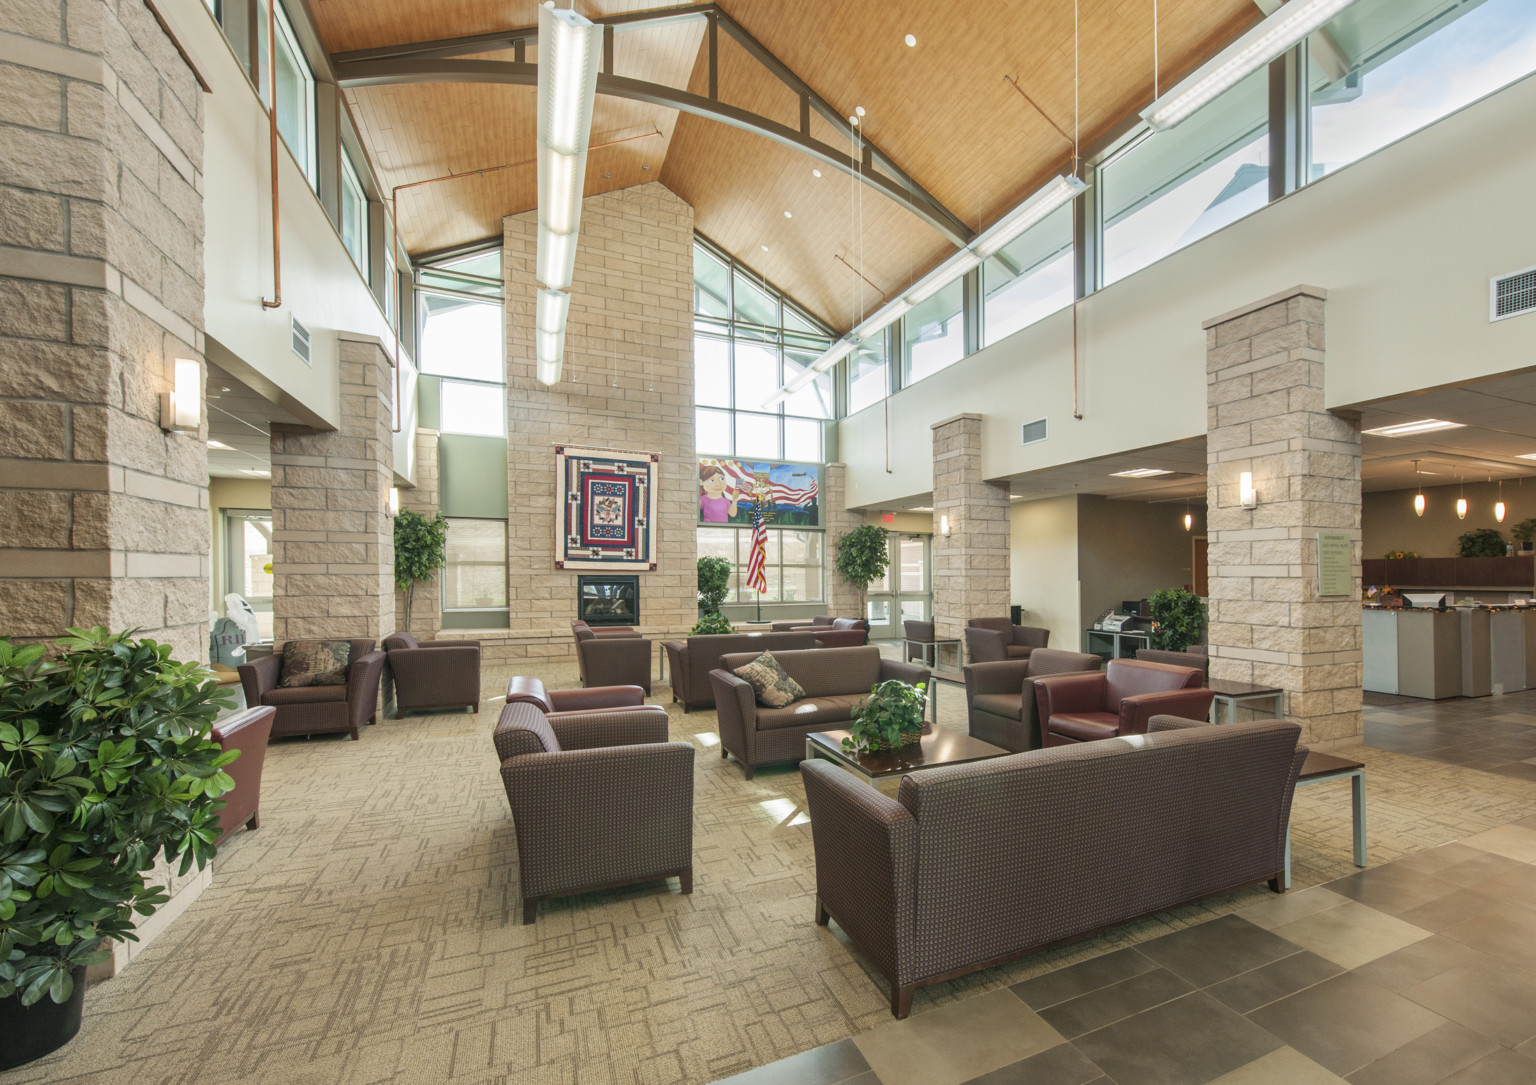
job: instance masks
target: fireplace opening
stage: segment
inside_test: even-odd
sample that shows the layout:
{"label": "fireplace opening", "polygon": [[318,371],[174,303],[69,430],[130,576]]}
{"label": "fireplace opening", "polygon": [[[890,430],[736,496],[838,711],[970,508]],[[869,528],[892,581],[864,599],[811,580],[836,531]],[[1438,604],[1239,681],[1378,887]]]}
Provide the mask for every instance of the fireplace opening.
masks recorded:
{"label": "fireplace opening", "polygon": [[583,575],[578,577],[578,618],[592,626],[617,625],[635,625],[639,620],[638,589],[638,576],[606,575]]}

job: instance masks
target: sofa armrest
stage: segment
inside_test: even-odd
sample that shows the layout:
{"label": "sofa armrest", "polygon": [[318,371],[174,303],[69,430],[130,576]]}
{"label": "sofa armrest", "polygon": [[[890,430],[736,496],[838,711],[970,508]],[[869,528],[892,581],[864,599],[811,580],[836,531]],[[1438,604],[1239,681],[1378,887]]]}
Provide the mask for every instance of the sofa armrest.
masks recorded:
{"label": "sofa armrest", "polygon": [[351,661],[348,668],[346,697],[350,721],[355,727],[376,716],[381,675],[387,659],[386,652],[375,650]]}
{"label": "sofa armrest", "polygon": [[782,621],[771,623],[771,631],[776,632],[780,632],[795,631],[804,628],[810,628],[803,619],[798,619],[794,620]]}
{"label": "sofa armrest", "polygon": [[1006,646],[1008,641],[1003,633],[982,627],[968,626],[964,631],[965,644],[968,658],[971,663],[1000,661],[1007,658]]}
{"label": "sofa armrest", "polygon": [[1172,715],[1162,714],[1153,716],[1148,721],[1147,730],[1148,734],[1189,729],[1195,729],[1212,726],[1208,720],[1200,720],[1188,719]]}
{"label": "sofa armrest", "polygon": [[753,686],[734,674],[719,668],[709,671],[709,679],[716,702],[719,735],[723,746],[744,761],[750,761],[756,727],[756,695]]}
{"label": "sofa armrest", "polygon": [[1034,680],[1040,722],[1043,728],[1052,715],[1102,711],[1107,676],[1101,672],[1085,672],[1077,674],[1042,677]]}
{"label": "sofa armrest", "polygon": [[228,749],[239,749],[243,734],[254,738],[260,736],[264,744],[266,736],[262,733],[264,728],[269,732],[271,719],[275,716],[276,710],[269,706],[255,706],[231,714],[216,721],[209,732],[209,739]]}
{"label": "sofa armrest", "polygon": [[929,667],[904,661],[882,658],[880,662],[879,676],[882,681],[896,679],[915,685],[929,686],[931,679],[931,671]]}
{"label": "sofa armrest", "polygon": [[551,707],[551,712],[566,713],[603,709],[638,707],[645,704],[645,691],[638,685],[615,685],[572,690],[549,691],[545,695]]}
{"label": "sofa armrest", "polygon": [[668,738],[667,712],[659,706],[641,706],[626,711],[616,711],[557,713],[546,718],[563,751],[660,743],[665,743]]}
{"label": "sofa armrest", "polygon": [[867,632],[860,629],[832,629],[825,627],[805,627],[805,631],[814,632],[818,647],[826,648],[863,647],[867,641]]}
{"label": "sofa armrest", "polygon": [[280,651],[248,663],[240,664],[237,669],[240,676],[247,705],[253,707],[259,706],[265,693],[276,687],[280,676],[283,655]]}
{"label": "sofa armrest", "polygon": [[1027,659],[1019,659],[967,664],[962,669],[965,680],[968,705],[978,695],[1014,694],[1023,691],[1031,662]]}
{"label": "sofa armrest", "polygon": [[1208,717],[1214,693],[1205,687],[1184,689],[1136,694],[1122,699],[1119,708],[1119,735],[1146,733],[1153,715],[1169,715],[1198,721]]}
{"label": "sofa armrest", "polygon": [[640,637],[641,633],[635,627],[617,626],[605,626],[601,627],[588,627],[596,639],[624,639]]}
{"label": "sofa armrest", "polygon": [[432,649],[447,649],[472,647],[478,651],[481,647],[481,642],[477,640],[465,639],[447,639],[418,642],[418,648],[423,650]]}
{"label": "sofa armrest", "polygon": [[407,682],[418,681],[439,684],[447,677],[445,668],[478,674],[481,654],[477,644],[465,647],[455,646],[391,650],[386,653],[388,662],[397,679],[404,677]]}
{"label": "sofa armrest", "polygon": [[1050,634],[1050,629],[1041,627],[1015,626],[1013,630],[1011,644],[1036,648],[1047,648]]}
{"label": "sofa armrest", "polygon": [[662,647],[666,654],[668,680],[674,692],[674,700],[682,700],[676,694],[679,689],[686,689],[686,661],[688,655],[685,642],[676,640],[662,641]]}

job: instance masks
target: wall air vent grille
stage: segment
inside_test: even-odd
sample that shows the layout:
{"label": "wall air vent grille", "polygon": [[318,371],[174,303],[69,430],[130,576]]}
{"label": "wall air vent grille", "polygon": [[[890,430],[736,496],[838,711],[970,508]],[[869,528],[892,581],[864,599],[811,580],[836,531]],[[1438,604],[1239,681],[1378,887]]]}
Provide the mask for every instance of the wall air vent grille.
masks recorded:
{"label": "wall air vent grille", "polygon": [[290,315],[291,333],[291,350],[308,365],[312,366],[311,337],[310,331],[295,318]]}
{"label": "wall air vent grille", "polygon": [[1047,419],[1043,418],[1021,425],[1021,444],[1026,445],[1048,439],[1048,426]]}
{"label": "wall air vent grille", "polygon": [[1493,278],[1490,287],[1490,320],[1495,321],[1518,315],[1536,312],[1536,266],[1516,272]]}

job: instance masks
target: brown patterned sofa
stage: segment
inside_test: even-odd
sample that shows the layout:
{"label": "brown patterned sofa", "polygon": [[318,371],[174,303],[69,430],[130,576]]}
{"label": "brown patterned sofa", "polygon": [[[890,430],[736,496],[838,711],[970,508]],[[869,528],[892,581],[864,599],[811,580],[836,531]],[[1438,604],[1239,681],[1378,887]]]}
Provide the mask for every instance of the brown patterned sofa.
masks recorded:
{"label": "brown patterned sofa", "polygon": [[397,717],[411,711],[467,707],[472,711],[478,710],[481,693],[481,646],[478,640],[436,640],[419,642],[410,633],[396,632],[385,638],[383,644],[394,686]]}
{"label": "brown patterned sofa", "polygon": [[727,654],[709,676],[717,706],[722,758],[734,754],[743,766],[746,779],[751,779],[757,766],[802,759],[807,733],[845,728],[851,720],[853,710],[877,682],[892,679],[926,685],[931,677],[927,667],[882,658],[877,646],[862,647],[772,651],[784,670],[804,688],[808,697],[777,709],[758,705],[752,686],[731,672],[758,657],[759,651]]}
{"label": "brown patterned sofa", "polygon": [[644,705],[646,693],[641,687],[631,685],[583,688],[574,690],[547,690],[540,678],[526,676],[515,676],[508,680],[505,702],[509,704],[522,702],[532,704],[550,716],[558,714],[623,711]]}
{"label": "brown patterned sofa", "polygon": [[345,684],[286,688],[279,687],[283,654],[281,650],[238,667],[247,707],[270,706],[277,709],[271,732],[271,737],[346,732],[357,740],[361,723],[376,723],[380,682],[386,661],[386,653],[374,650],[375,641],[369,639],[350,640],[351,652]]}
{"label": "brown patterned sofa", "polygon": [[219,836],[214,843],[220,847],[230,835],[242,826],[251,830],[258,829],[261,784],[266,750],[276,709],[269,707],[256,707],[239,711],[216,721],[209,736],[223,751],[240,750],[240,756],[223,770],[234,780],[235,787],[224,796],[225,805],[218,813]]}
{"label": "brown patterned sofa", "polygon": [[1042,676],[1099,671],[1103,665],[1102,656],[1039,647],[1026,658],[967,664],[963,667],[970,735],[1016,753],[1041,748],[1042,742],[1033,680]]}
{"label": "brown patterned sofa", "polygon": [[826,615],[816,615],[809,623],[790,621],[772,623],[772,630],[778,632],[811,632],[816,635],[818,644],[823,647],[858,647],[868,643],[869,623],[866,619],[836,618]]}
{"label": "brown patterned sofa", "polygon": [[825,760],[801,762],[813,832],[817,885],[817,923],[835,919],[866,959],[890,981],[892,1014],[906,1018],[916,989],[989,967],[1044,947],[1265,879],[1279,893],[1292,792],[1307,749],[1298,745],[1300,727],[1284,721],[1257,721],[1218,727],[1159,716],[1146,735],[1036,751],[907,775],[894,800]]}
{"label": "brown patterned sofa", "polygon": [[746,634],[715,634],[690,636],[684,641],[667,641],[662,643],[667,656],[674,701],[682,703],[685,713],[704,706],[715,706],[714,693],[708,673],[721,665],[720,658],[729,653],[753,652],[754,656],[765,650],[780,651],[818,648],[818,643],[813,633],[782,631]]}
{"label": "brown patterned sofa", "polygon": [[1190,667],[1199,670],[1208,677],[1210,661],[1207,645],[1195,645],[1184,651],[1174,651],[1154,649],[1136,649],[1135,658],[1140,661]]}
{"label": "brown patterned sofa", "polygon": [[1044,628],[1014,625],[1009,617],[999,618],[971,618],[964,632],[967,658],[971,663],[1026,658],[1034,649],[1048,647],[1050,631]]}
{"label": "brown patterned sofa", "polygon": [[1203,687],[1203,673],[1197,669],[1128,659],[1111,660],[1103,672],[1041,678],[1034,683],[1041,733],[1046,747],[1066,745],[1146,732],[1151,717],[1164,714],[1190,719],[1207,719],[1215,693]]}
{"label": "brown patterned sofa", "polygon": [[619,685],[637,685],[649,694],[651,690],[652,642],[629,627],[592,628],[583,622],[573,621],[572,625],[581,683],[586,687],[601,687]]}
{"label": "brown patterned sofa", "polygon": [[517,702],[504,706],[492,736],[515,826],[524,924],[534,922],[543,899],[678,876],[682,894],[692,893],[693,745],[668,741],[667,711],[656,705],[615,712],[546,714],[532,704]]}

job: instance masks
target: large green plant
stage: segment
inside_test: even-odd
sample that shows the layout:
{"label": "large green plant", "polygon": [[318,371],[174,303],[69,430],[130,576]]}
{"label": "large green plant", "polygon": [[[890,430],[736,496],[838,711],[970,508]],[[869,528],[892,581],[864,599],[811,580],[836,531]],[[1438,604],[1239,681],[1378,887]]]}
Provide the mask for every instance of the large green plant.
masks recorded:
{"label": "large green plant", "polygon": [[843,748],[851,752],[858,752],[900,748],[904,735],[921,733],[926,703],[926,688],[924,684],[911,684],[896,678],[874,683],[869,695],[855,708],[848,738],[843,739]]}
{"label": "large green plant", "polygon": [[838,536],[835,567],[845,581],[855,586],[860,593],[860,617],[867,615],[867,592],[869,585],[884,576],[889,563],[888,531],[880,525],[866,524]]}
{"label": "large green plant", "polygon": [[701,609],[705,614],[718,613],[729,590],[729,581],[732,569],[732,563],[723,557],[700,557],[697,561],[697,594]]}
{"label": "large green plant", "polygon": [[1529,545],[1536,537],[1536,518],[1527,518],[1514,525],[1510,532],[1517,542]]}
{"label": "large green plant", "polygon": [[1150,636],[1150,647],[1170,651],[1183,651],[1200,640],[1206,619],[1205,606],[1197,595],[1183,588],[1169,588],[1153,592],[1148,601],[1154,628]]}
{"label": "large green plant", "polygon": [[702,635],[733,634],[735,630],[727,619],[718,612],[708,612],[700,616],[695,626],[689,631],[689,635]]}
{"label": "large green plant", "polygon": [[1459,556],[1467,558],[1501,556],[1506,554],[1507,544],[1500,531],[1490,528],[1478,528],[1459,536]]}
{"label": "large green plant", "polygon": [[163,853],[168,862],[179,857],[181,874],[212,859],[221,797],[235,785],[224,769],[239,751],[224,752],[208,736],[219,707],[233,704],[199,663],[173,662],[170,646],[97,627],[58,641],[65,654],[48,661],[42,645],[16,645],[0,637],[0,998],[18,993],[24,1006],[46,996],[63,1003],[73,991],[72,969],[107,959],[101,942],[135,940],[132,914],[149,915],[169,899],[164,887],[146,884],[143,875]]}
{"label": "large green plant", "polygon": [[446,565],[446,543],[447,523],[440,512],[430,520],[413,510],[403,509],[395,516],[394,527],[395,580],[397,588],[405,593],[405,631],[410,632],[413,595],[415,584],[430,581],[439,569]]}

